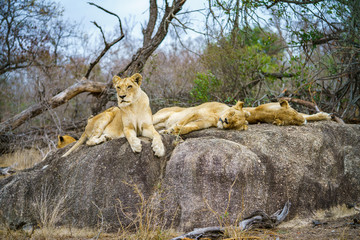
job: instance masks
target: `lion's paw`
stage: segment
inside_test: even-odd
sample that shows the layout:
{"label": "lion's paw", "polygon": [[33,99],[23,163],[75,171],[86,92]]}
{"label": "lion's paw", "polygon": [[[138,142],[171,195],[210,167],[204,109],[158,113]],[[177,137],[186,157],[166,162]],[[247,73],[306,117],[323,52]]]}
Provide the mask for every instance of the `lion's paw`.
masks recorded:
{"label": "lion's paw", "polygon": [[91,138],[85,143],[90,146],[97,145],[105,141],[106,141],[106,137],[103,135],[99,137],[100,138],[94,137]]}
{"label": "lion's paw", "polygon": [[174,135],[179,135],[181,131],[181,127],[177,125],[175,126],[171,129],[171,134]]}
{"label": "lion's paw", "polygon": [[331,120],[331,115],[328,113],[322,112],[320,112],[317,114],[321,121],[322,120]]}
{"label": "lion's paw", "polygon": [[152,148],[154,152],[157,157],[161,157],[165,155],[165,148],[161,139],[154,138],[153,142],[152,143]]}
{"label": "lion's paw", "polygon": [[279,126],[283,126],[284,125],[284,121],[283,121],[279,119],[274,119],[276,120],[272,123],[275,125]]}
{"label": "lion's paw", "polygon": [[131,148],[133,152],[137,152],[137,153],[141,152],[142,149],[141,140],[137,138],[133,140],[132,143],[130,143]]}
{"label": "lion's paw", "polygon": [[175,130],[178,129],[176,125],[175,127],[167,128],[169,129],[159,131],[160,134],[176,135],[178,135],[179,131],[180,130]]}

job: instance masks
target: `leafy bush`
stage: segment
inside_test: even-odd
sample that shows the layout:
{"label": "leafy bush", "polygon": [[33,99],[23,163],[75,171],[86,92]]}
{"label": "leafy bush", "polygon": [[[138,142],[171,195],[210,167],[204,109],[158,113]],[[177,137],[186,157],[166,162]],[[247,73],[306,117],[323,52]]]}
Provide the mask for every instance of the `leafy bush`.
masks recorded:
{"label": "leafy bush", "polygon": [[219,88],[221,85],[221,81],[216,78],[209,70],[207,73],[198,73],[196,74],[196,78],[194,81],[194,85],[190,93],[191,97],[192,97],[197,101],[203,102],[207,102],[213,98],[213,97],[212,93],[217,92]]}

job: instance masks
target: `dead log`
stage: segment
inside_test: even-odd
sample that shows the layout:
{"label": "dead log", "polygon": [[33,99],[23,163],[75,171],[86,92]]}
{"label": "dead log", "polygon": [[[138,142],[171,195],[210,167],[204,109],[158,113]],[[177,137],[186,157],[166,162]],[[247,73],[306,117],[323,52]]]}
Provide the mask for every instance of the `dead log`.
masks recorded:
{"label": "dead log", "polygon": [[5,121],[0,124],[0,133],[5,133],[5,132],[14,130],[28,120],[46,111],[57,107],[67,102],[74,97],[79,94],[85,92],[96,93],[100,93],[106,90],[107,83],[94,82],[87,80],[85,78],[71,86],[53,97],[49,100],[41,102],[26,109],[20,113],[9,119]]}
{"label": "dead log", "polygon": [[196,229],[193,231],[180,236],[172,239],[171,240],[191,239],[217,239],[224,235],[225,231],[225,229],[220,227],[208,227],[206,228],[200,228]]}
{"label": "dead log", "polygon": [[242,220],[239,224],[240,229],[243,230],[247,230],[251,228],[273,228],[280,224],[286,217],[288,215],[291,204],[288,200],[285,204],[283,209],[277,211],[270,216],[267,215],[264,211],[260,210],[254,212],[247,217]]}

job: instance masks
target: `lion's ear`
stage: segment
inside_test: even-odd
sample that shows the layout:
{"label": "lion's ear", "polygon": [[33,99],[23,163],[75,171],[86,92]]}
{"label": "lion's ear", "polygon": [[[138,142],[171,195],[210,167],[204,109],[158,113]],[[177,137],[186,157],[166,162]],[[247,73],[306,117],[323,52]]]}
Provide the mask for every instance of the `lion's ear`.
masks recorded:
{"label": "lion's ear", "polygon": [[142,78],[141,74],[137,73],[135,74],[131,77],[133,80],[135,82],[140,86],[142,82]]}
{"label": "lion's ear", "polygon": [[60,142],[64,142],[64,140],[63,136],[58,135],[58,139]]}
{"label": "lion's ear", "polygon": [[113,82],[114,87],[121,79],[119,76],[115,75],[112,80]]}
{"label": "lion's ear", "polygon": [[290,107],[288,103],[288,101],[281,99],[279,101],[281,107],[285,108],[289,108]]}
{"label": "lion's ear", "polygon": [[235,109],[241,111],[243,107],[244,102],[240,101],[237,101],[236,105],[232,107]]}

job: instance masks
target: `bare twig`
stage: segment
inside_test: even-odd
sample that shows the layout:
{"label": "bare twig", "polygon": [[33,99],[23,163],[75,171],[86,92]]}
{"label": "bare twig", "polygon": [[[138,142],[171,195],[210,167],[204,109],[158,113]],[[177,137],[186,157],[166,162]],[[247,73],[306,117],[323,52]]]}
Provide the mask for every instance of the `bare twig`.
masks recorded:
{"label": "bare twig", "polygon": [[115,14],[93,3],[88,4],[95,6],[109,14],[116,16],[119,22],[120,31],[121,35],[109,43],[106,40],[103,32],[100,26],[98,26],[94,21],[94,23],[100,30],[103,37],[104,43],[104,48],[94,61],[90,63],[89,67],[87,71],[82,80],[74,84],[53,97],[49,100],[43,100],[39,103],[32,106],[26,109],[20,113],[9,119],[1,123],[0,124],[0,133],[5,133],[5,132],[14,130],[28,120],[46,111],[57,107],[67,102],[71,99],[79,94],[84,92],[97,93],[103,93],[109,87],[109,83],[105,83],[95,82],[87,80],[92,70],[101,59],[111,47],[120,41],[125,37],[123,32],[120,18]]}
{"label": "bare twig", "polygon": [[92,62],[90,64],[87,73],[85,74],[85,78],[88,78],[93,68],[100,60],[111,47],[123,39],[125,35],[124,34],[123,32],[121,20],[118,15],[115,14],[93,3],[89,2],[89,4],[94,6],[104,11],[109,14],[113,15],[114,16],[118,19],[119,23],[120,32],[120,36],[112,41],[113,42],[108,43],[106,39],[103,31],[101,27],[94,21],[92,22],[100,31],[101,32],[104,44],[104,48],[97,58]]}

